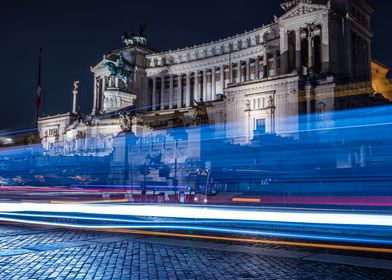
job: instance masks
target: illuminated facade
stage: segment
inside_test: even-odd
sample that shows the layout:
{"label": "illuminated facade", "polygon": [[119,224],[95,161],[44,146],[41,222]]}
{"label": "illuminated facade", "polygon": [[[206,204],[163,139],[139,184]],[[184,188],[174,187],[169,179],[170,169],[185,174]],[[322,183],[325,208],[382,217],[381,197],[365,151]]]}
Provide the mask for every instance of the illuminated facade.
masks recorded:
{"label": "illuminated facade", "polygon": [[[349,83],[362,83],[362,88],[370,89],[371,70],[371,41],[370,20],[373,9],[366,0],[292,0],[281,3],[283,15],[274,18],[273,22],[248,32],[213,42],[167,52],[157,52],[149,48],[143,27],[136,36],[123,35],[124,47],[105,54],[103,60],[91,69],[94,76],[94,100],[91,115],[81,118],[75,108],[73,113],[39,119],[40,137],[49,154],[82,155],[110,155],[115,147],[113,138],[123,132],[131,132],[138,137],[156,139],[173,137],[160,131],[165,128],[198,126],[207,123],[213,127],[216,133],[225,137],[233,144],[250,144],[256,133],[270,133],[297,139],[299,127],[298,116],[329,112],[343,108],[350,100],[339,101],[342,85]],[[199,158],[197,147],[192,146],[191,158]],[[332,126],[334,121],[325,119],[324,126]],[[194,139],[201,138],[192,130]]]}
{"label": "illuminated facade", "polygon": [[372,70],[372,86],[374,90],[378,93],[382,94],[384,98],[385,98],[392,101],[392,83],[387,77],[390,70],[388,67],[379,62],[375,60],[372,60],[371,68]]}

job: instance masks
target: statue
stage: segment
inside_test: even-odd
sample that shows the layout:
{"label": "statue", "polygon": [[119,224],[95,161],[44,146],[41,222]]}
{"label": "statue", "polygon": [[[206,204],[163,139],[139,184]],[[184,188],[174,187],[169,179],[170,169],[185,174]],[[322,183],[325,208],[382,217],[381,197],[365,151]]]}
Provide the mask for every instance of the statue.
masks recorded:
{"label": "statue", "polygon": [[323,102],[319,102],[317,108],[318,113],[324,113],[326,109],[327,105],[327,104]]}
{"label": "statue", "polygon": [[298,4],[299,1],[297,0],[284,0],[281,4],[282,9],[287,12],[288,11],[294,7],[294,6]]}
{"label": "statue", "polygon": [[132,125],[134,121],[133,120],[135,116],[132,113],[128,112],[126,113],[121,113],[119,116],[120,126],[123,132],[130,132],[132,129]]}
{"label": "statue", "polygon": [[78,92],[78,90],[80,81],[74,81],[73,84],[73,92],[79,93]]}
{"label": "statue", "polygon": [[245,101],[246,111],[250,111],[251,109],[251,101],[248,99]]}
{"label": "statue", "polygon": [[106,62],[105,65],[108,69],[110,73],[109,79],[117,78],[122,80],[124,84],[126,89],[128,89],[128,85],[127,81],[129,80],[133,80],[134,68],[133,66],[132,69],[128,70],[127,64],[123,54],[120,54],[119,60],[118,61],[118,65],[112,62]]}
{"label": "statue", "polygon": [[147,27],[148,23],[143,23],[145,24],[139,24],[138,36],[141,37],[142,37],[146,38],[145,31]]}
{"label": "statue", "polygon": [[202,98],[198,103],[195,99],[194,102],[196,104],[194,113],[196,125],[201,126],[201,125],[205,125],[209,123],[208,113],[207,108]]}
{"label": "statue", "polygon": [[269,96],[268,101],[268,105],[269,107],[273,107],[274,105],[274,100],[273,96]]}
{"label": "statue", "polygon": [[127,32],[122,33],[121,39],[127,46],[132,45],[138,44],[141,45],[146,45],[147,43],[147,37],[145,33],[145,31],[147,27],[147,23],[143,24],[139,24],[137,33],[136,33],[131,30],[130,33],[130,34]]}
{"label": "statue", "polygon": [[121,38],[122,42],[124,42],[127,46],[133,44],[132,38],[136,35],[132,32],[131,33],[131,38],[127,32],[123,32]]}

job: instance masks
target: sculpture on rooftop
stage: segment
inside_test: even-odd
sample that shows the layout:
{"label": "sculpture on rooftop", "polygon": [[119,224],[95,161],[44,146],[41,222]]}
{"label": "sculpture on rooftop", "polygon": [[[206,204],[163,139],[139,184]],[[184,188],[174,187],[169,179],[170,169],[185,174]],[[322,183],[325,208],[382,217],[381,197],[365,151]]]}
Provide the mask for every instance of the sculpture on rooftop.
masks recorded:
{"label": "sculpture on rooftop", "polygon": [[147,44],[147,37],[145,33],[145,31],[147,27],[147,23],[143,23],[145,24],[139,24],[138,29],[136,33],[132,30],[128,33],[129,32],[125,32],[123,33],[121,38],[124,43],[128,46],[133,45],[143,45],[143,46]]}
{"label": "sculpture on rooftop", "polygon": [[290,10],[297,5],[302,2],[303,3],[310,4],[323,5],[327,4],[330,8],[331,2],[330,0],[283,0],[281,4],[282,9],[286,11],[286,12]]}

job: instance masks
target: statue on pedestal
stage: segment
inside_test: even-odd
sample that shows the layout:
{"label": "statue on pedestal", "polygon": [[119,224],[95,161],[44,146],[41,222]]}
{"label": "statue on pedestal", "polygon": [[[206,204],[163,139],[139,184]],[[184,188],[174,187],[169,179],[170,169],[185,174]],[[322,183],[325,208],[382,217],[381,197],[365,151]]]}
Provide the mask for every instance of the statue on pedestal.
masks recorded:
{"label": "statue on pedestal", "polygon": [[119,57],[117,65],[115,63],[111,62],[106,62],[105,64],[110,72],[110,74],[109,79],[113,79],[117,78],[122,80],[126,89],[128,89],[128,80],[133,80],[134,70],[135,66],[130,66],[130,64],[124,57],[122,53],[121,53]]}
{"label": "statue on pedestal", "polygon": [[194,104],[196,104],[194,113],[196,125],[199,126],[205,125],[209,123],[208,113],[207,108],[203,100],[201,99],[198,103],[195,99],[194,102]]}
{"label": "statue on pedestal", "polygon": [[123,132],[130,132],[132,129],[132,124],[134,123],[135,115],[135,114],[128,112],[127,113],[123,113],[119,115],[120,126]]}

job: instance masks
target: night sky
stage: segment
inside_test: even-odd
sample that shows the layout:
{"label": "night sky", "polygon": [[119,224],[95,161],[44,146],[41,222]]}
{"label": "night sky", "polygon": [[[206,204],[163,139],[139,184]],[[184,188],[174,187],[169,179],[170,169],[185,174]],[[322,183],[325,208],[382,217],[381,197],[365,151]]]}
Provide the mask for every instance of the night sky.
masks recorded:
{"label": "night sky", "polygon": [[[136,27],[140,23],[149,22],[147,33],[151,47],[161,50],[168,50],[216,40],[271,23],[274,14],[278,15],[282,13],[278,0],[246,0],[238,1],[208,0],[186,1],[171,0],[167,1],[99,0],[34,0],[2,0],[0,8],[0,59],[1,63],[0,76],[1,93],[0,98],[0,129],[32,128],[34,124],[35,97],[37,85],[37,54],[40,47],[44,47],[43,72],[43,88],[46,94],[46,114],[56,114],[71,111],[72,103],[72,80],[80,80],[81,112],[91,113],[93,93],[93,77],[89,69],[100,61],[104,53],[123,46],[120,38],[122,33]],[[376,11],[373,17],[373,57],[387,65],[392,67],[392,36],[390,36],[392,23],[391,2],[387,0],[370,0]]]}

